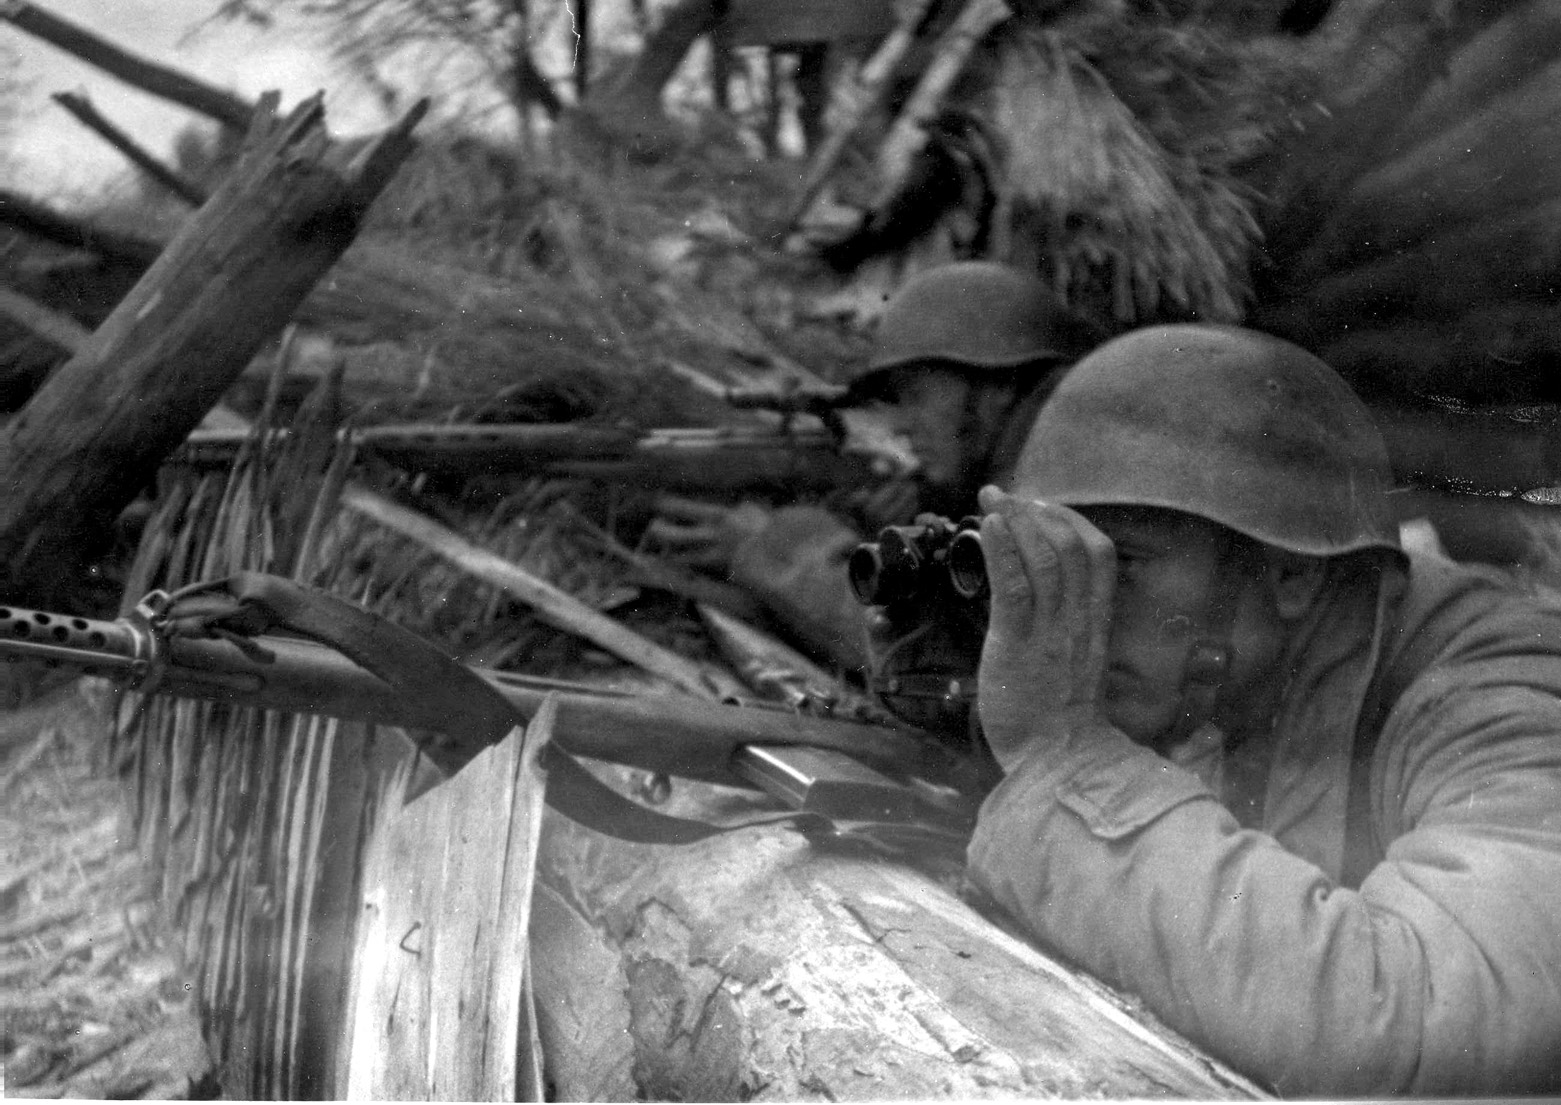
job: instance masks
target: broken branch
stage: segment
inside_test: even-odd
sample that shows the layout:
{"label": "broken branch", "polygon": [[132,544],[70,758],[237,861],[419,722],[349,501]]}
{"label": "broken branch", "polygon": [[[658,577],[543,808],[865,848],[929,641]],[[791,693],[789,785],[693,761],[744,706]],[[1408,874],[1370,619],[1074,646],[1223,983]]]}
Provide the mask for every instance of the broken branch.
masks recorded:
{"label": "broken branch", "polygon": [[77,57],[133,86],[211,117],[226,127],[240,131],[248,127],[253,109],[251,104],[212,85],[126,51],[79,26],[25,0],[0,0],[0,17],[19,29]]}
{"label": "broken branch", "polygon": [[199,207],[207,198],[205,192],[162,163],[126,133],[101,114],[86,96],[67,92],[54,93],[52,98],[79,120],[82,124],[98,134],[152,179],[166,188],[192,207]]}

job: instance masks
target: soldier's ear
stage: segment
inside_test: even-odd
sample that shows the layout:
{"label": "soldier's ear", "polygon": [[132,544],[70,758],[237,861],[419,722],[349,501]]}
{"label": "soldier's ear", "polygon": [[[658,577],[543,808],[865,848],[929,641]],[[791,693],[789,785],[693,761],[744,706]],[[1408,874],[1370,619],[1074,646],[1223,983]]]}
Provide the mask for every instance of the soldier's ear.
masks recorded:
{"label": "soldier's ear", "polygon": [[1274,599],[1275,609],[1281,618],[1291,621],[1298,620],[1311,610],[1322,591],[1327,575],[1327,558],[1304,555],[1280,549],[1268,548],[1266,568],[1268,583]]}

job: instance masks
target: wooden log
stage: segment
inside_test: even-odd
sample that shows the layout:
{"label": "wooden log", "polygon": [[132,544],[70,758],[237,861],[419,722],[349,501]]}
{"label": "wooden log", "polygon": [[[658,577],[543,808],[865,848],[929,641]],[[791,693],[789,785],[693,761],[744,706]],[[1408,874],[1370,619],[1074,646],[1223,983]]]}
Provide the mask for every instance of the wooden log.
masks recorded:
{"label": "wooden log", "polygon": [[205,192],[160,161],[121,129],[101,114],[87,97],[79,93],[60,92],[53,95],[53,99],[68,111],[84,125],[99,135],[154,181],[173,193],[191,207],[199,207],[207,197]]}
{"label": "wooden log", "polygon": [[472,543],[442,525],[363,488],[349,485],[342,494],[341,504],[422,545],[454,565],[534,607],[549,623],[585,638],[625,660],[666,679],[687,692],[709,700],[740,695],[739,683],[659,646],[542,579]]}
{"label": "wooden log", "polygon": [[0,190],[0,223],[68,248],[88,250],[110,259],[129,263],[143,268],[150,265],[163,250],[163,242],[100,227],[86,219],[65,214],[40,201],[10,190]]}
{"label": "wooden log", "polygon": [[212,85],[129,52],[77,25],[25,0],[3,0],[0,4],[0,17],[23,31],[75,56],[142,90],[211,117],[226,127],[241,131],[249,126],[253,105]]}
{"label": "wooden log", "polygon": [[[590,832],[547,812],[531,931],[537,1007],[550,1091],[559,1100],[794,1100],[1077,1097],[1230,1099],[1264,1096],[1259,1087],[1138,1014],[1123,998],[1001,930],[950,891],[958,857],[936,873],[864,850],[815,844],[785,829],[752,827],[679,848],[625,843]],[[710,816],[735,812],[741,799],[713,787],[679,781],[668,806],[674,813]]]}
{"label": "wooden log", "polygon": [[39,336],[66,350],[75,351],[90,339],[91,333],[74,320],[8,288],[0,287],[0,313],[18,323]]}
{"label": "wooden log", "polygon": [[947,92],[964,69],[977,44],[996,26],[1011,16],[1011,10],[1003,0],[970,0],[955,21],[943,32],[934,48],[932,59],[912,95],[881,145],[877,157],[879,192],[871,207],[877,209],[885,205],[899,190],[916,154],[927,142],[925,124],[936,114]]}
{"label": "wooden log", "polygon": [[832,126],[814,156],[786,221],[787,229],[795,228],[805,217],[838,163],[850,138],[866,115],[881,101],[886,92],[889,79],[915,40],[917,31],[933,0],[910,0],[900,11],[897,25],[858,72],[838,85],[834,94]]}
{"label": "wooden log", "polygon": [[315,97],[282,120],[262,109],[239,163],[215,194],[187,223],[81,351],[52,375],[0,435],[0,468],[11,482],[0,502],[0,592],[49,587],[145,484],[163,459],[201,419],[352,240],[369,205],[412,148],[410,133],[427,107],[423,102],[375,141],[359,147],[333,143],[324,132],[322,98]]}

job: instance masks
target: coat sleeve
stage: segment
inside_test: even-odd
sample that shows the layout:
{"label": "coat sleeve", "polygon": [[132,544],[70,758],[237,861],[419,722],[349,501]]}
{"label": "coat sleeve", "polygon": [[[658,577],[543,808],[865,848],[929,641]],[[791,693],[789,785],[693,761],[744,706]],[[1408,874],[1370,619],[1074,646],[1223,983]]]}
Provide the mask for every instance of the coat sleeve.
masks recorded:
{"label": "coat sleeve", "polygon": [[1545,674],[1519,681],[1493,670],[1419,682],[1394,708],[1378,746],[1373,769],[1375,828],[1386,854],[1356,891],[1345,888],[1265,834],[1242,828],[1194,776],[1111,731],[1061,757],[1036,749],[1000,784],[984,805],[970,851],[971,879],[1037,939],[1101,978],[1137,995],[1164,1021],[1235,1066],[1287,1093],[1324,1094],[1555,1092],[1561,1085],[1561,704],[1553,662]]}
{"label": "coat sleeve", "polygon": [[864,670],[867,664],[867,612],[852,596],[846,566],[850,554],[862,537],[825,509],[803,506],[776,510],[764,529],[743,542],[734,553],[730,570],[731,580],[758,598],[769,613],[792,632],[809,652],[848,670]]}

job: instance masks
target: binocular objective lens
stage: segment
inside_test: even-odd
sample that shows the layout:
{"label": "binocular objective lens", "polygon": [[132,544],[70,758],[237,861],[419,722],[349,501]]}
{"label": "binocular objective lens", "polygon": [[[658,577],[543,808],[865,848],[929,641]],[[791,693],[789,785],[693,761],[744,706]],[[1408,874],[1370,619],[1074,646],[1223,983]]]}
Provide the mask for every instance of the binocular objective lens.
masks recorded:
{"label": "binocular objective lens", "polygon": [[858,546],[849,557],[847,565],[848,578],[853,592],[859,602],[865,605],[881,605],[880,591],[882,587],[883,561],[878,546],[871,543],[865,543]]}
{"label": "binocular objective lens", "polygon": [[987,579],[985,562],[979,531],[972,529],[961,530],[954,536],[949,547],[947,562],[950,580],[955,592],[965,599],[979,598],[987,589]]}

